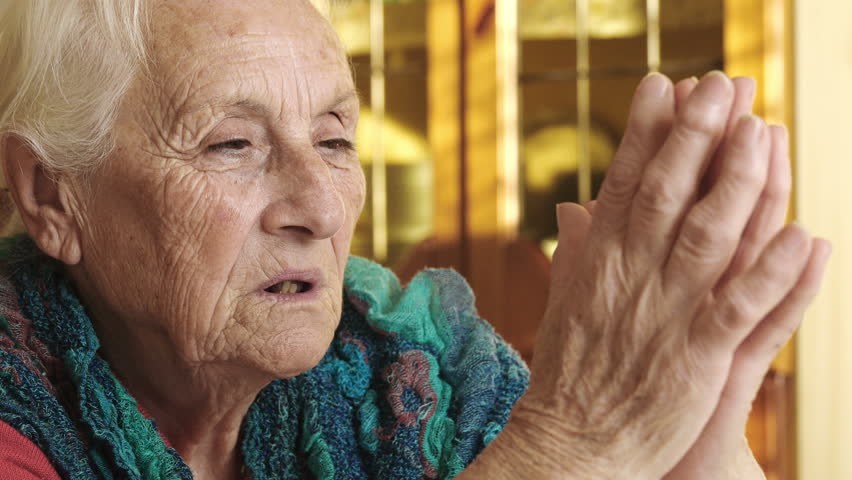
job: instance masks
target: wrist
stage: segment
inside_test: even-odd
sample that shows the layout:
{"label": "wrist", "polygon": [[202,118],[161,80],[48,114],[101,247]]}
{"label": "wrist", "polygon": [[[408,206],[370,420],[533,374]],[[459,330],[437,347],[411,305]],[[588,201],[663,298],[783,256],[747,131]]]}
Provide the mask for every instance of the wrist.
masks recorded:
{"label": "wrist", "polygon": [[618,449],[608,452],[592,435],[587,438],[568,432],[550,416],[542,413],[540,409],[530,405],[522,398],[513,409],[511,418],[504,429],[457,479],[464,480],[485,479],[496,480],[524,478],[549,479],[602,479],[658,480],[659,476],[647,475],[625,471],[612,453]]}

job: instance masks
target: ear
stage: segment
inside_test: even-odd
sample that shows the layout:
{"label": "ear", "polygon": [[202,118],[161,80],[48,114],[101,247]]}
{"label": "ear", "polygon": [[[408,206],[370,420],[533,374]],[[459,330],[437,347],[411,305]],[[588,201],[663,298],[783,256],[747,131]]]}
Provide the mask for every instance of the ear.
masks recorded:
{"label": "ear", "polygon": [[79,263],[81,256],[79,229],[69,206],[69,185],[64,181],[48,174],[31,148],[16,135],[8,135],[0,140],[2,149],[3,167],[8,187],[28,233],[42,252],[71,266]]}

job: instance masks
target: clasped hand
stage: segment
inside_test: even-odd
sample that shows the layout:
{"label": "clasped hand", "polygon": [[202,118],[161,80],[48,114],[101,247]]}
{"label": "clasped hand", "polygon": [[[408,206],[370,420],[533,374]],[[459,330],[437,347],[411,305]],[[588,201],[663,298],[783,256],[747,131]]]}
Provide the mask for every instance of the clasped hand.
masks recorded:
{"label": "clasped hand", "polygon": [[517,478],[684,479],[747,479],[763,477],[742,437],[752,401],[774,356],[792,335],[816,293],[830,249],[826,241],[812,238],[797,224],[783,226],[791,181],[785,130],[749,114],[755,85],[748,79],[734,79],[715,71],[699,81],[691,78],[674,85],[661,74],[645,77],[634,97],[627,129],[598,198],[593,205],[562,204],[558,207],[559,241],[553,264],[550,297],[535,349],[530,389],[518,403],[505,430],[474,465],[473,471],[490,472],[489,463],[498,458],[504,472]]}

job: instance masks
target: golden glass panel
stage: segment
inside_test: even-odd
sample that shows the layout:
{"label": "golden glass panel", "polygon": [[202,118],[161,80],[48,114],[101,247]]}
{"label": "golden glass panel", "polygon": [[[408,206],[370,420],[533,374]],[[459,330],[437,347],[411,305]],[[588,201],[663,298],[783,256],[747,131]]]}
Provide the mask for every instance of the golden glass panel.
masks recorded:
{"label": "golden glass panel", "polygon": [[[384,36],[386,44],[395,49],[424,48],[426,43],[426,34],[424,20],[425,0],[414,1],[386,3],[385,8]],[[370,6],[371,0],[331,0],[331,6],[329,16],[348,53],[352,55],[370,55]]]}
{"label": "golden glass panel", "polygon": [[[617,145],[624,131],[631,97],[638,82],[649,70],[661,70],[675,79],[701,75],[710,70],[723,68],[722,21],[722,0],[702,0],[698,2],[673,2],[669,0],[603,2],[596,0],[545,2],[534,0],[520,0],[520,48],[521,54],[520,81],[522,201],[521,233],[534,241],[543,242],[546,253],[553,246],[547,240],[555,238],[556,230],[552,204],[561,201],[584,202],[595,196],[604,176],[609,156],[597,156],[608,149],[601,145]],[[560,168],[543,167],[561,181],[553,181],[549,190],[542,190],[538,181],[545,173],[532,174],[540,168],[537,164],[549,162],[547,151],[562,157]],[[635,19],[636,28],[622,28],[615,36],[616,28],[602,27],[599,22],[609,22],[613,25],[626,25],[628,17]],[[538,32],[550,31],[548,35],[530,34],[533,18],[543,29]],[[543,134],[561,130],[565,136]]]}
{"label": "golden glass panel", "polygon": [[[645,0],[521,0],[519,12],[519,28],[521,39],[526,40],[562,38],[572,38],[577,36],[577,2],[588,2],[588,13],[589,35],[595,38],[607,38],[636,36],[645,33],[648,22],[648,12]],[[722,24],[723,11],[719,0],[660,0],[655,3],[657,11],[666,12],[666,17],[660,27],[668,29],[687,29]]]}

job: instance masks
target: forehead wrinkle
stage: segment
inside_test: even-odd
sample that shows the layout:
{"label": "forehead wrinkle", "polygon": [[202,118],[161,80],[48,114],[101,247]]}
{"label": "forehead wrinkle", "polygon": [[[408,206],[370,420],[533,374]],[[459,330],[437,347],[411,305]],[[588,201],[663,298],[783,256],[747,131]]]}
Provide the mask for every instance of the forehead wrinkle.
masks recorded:
{"label": "forehead wrinkle", "polygon": [[[236,111],[245,113],[249,116],[282,119],[286,116],[286,101],[275,103],[281,103],[281,107],[277,113],[267,104],[257,98],[257,93],[253,92],[245,94],[232,91],[225,94],[208,97],[206,101],[179,110],[180,117],[190,117],[199,113],[208,112],[223,115]],[[334,111],[348,116],[353,114],[360,104],[359,95],[353,84],[347,82],[338,82],[331,90],[333,94],[325,95],[321,90],[318,95],[311,95],[310,98],[314,105],[320,105],[319,109],[313,111],[311,116],[319,116]],[[301,89],[310,91],[311,90],[302,86],[307,83],[302,76],[293,72],[294,80],[291,84]],[[269,86],[267,75],[263,75],[268,91],[273,89]],[[315,99],[327,96],[328,100],[319,102]],[[262,95],[261,98],[270,98],[272,95]],[[197,98],[204,96],[196,93]],[[210,82],[210,86],[217,82]],[[297,93],[297,97],[303,96]]]}
{"label": "forehead wrinkle", "polygon": [[[311,106],[310,89],[305,86],[305,77],[304,72],[300,72],[298,68],[290,68],[290,76],[292,88],[295,90],[294,101],[296,110],[299,116],[303,118],[310,118]],[[293,37],[288,35],[286,38],[286,47],[291,57],[295,58],[293,42]],[[307,101],[308,105],[304,105],[305,95],[303,95],[306,91],[307,95]],[[286,80],[282,86],[286,91]],[[307,113],[305,110],[307,107]]]}
{"label": "forehead wrinkle", "polygon": [[[352,101],[354,108],[346,105],[350,98],[358,100],[348,63],[329,24],[308,30],[308,26],[300,24],[290,31],[253,27],[241,22],[227,35],[215,28],[196,30],[192,32],[173,30],[159,37],[157,62],[161,68],[157,68],[163,83],[159,85],[163,127],[171,141],[195,132],[195,127],[185,130],[184,119],[197,124],[188,118],[204,112],[221,117],[226,110],[244,112],[250,116],[284,119],[289,111],[306,119],[344,107],[349,108],[336,112],[347,117],[357,117],[358,101]],[[317,76],[336,77],[338,81],[309,81]],[[266,62],[277,64],[276,68],[262,68]],[[190,68],[174,68],[186,64]],[[215,90],[226,91],[218,96]],[[255,64],[254,68],[239,68]],[[324,107],[316,112],[313,107]],[[175,26],[174,18],[168,22]],[[277,111],[272,112],[273,102]],[[225,88],[216,88],[221,83]]]}
{"label": "forehead wrinkle", "polygon": [[[294,68],[294,62],[285,61],[291,56],[280,55],[272,56],[257,55],[249,58],[243,58],[238,62],[229,62],[220,55],[221,61],[190,72],[183,72],[180,79],[177,74],[173,74],[166,83],[173,86],[167,97],[174,99],[180,97],[181,102],[173,102],[169,106],[172,110],[182,113],[193,113],[206,107],[209,103],[192,104],[194,98],[204,98],[203,90],[214,89],[216,84],[225,84],[236,79],[241,84],[261,77],[266,95],[272,97],[274,91],[284,87],[288,84],[297,86],[297,91],[310,90],[310,82],[306,81],[301,68]],[[324,108],[344,103],[351,97],[358,97],[348,71],[339,74],[330,72],[325,68],[323,73],[342,78],[340,82],[335,82],[334,87],[328,90],[343,92],[323,103]],[[260,102],[252,102],[245,98],[232,99],[238,97],[247,97],[251,95],[237,95],[229,93],[213,96],[219,105],[252,106],[254,110],[260,110],[257,106]],[[288,70],[292,80],[279,86],[272,86],[274,75],[268,75],[276,69],[270,68],[262,68],[262,64],[267,62],[291,67],[281,70]],[[222,72],[224,67],[232,70],[217,79],[208,72]],[[240,71],[233,71],[233,67],[249,66],[260,65],[260,68],[244,69]],[[221,102],[219,98],[229,98],[229,102]],[[323,66],[334,66],[326,61]],[[198,80],[208,78],[203,83]]]}

